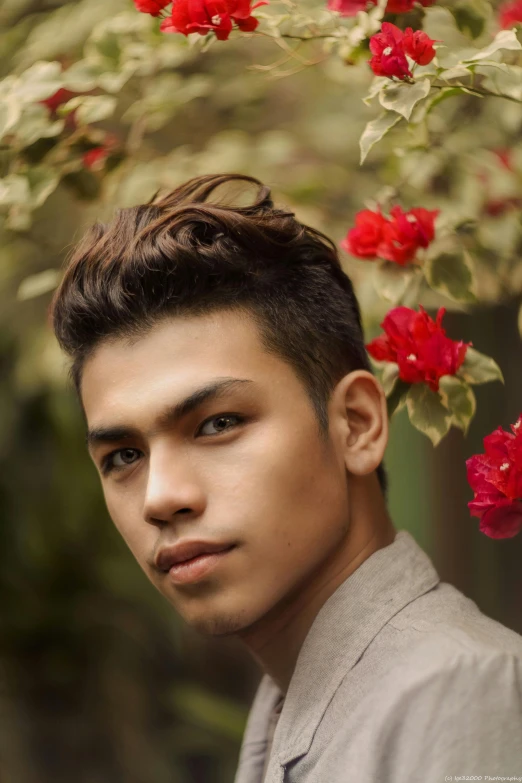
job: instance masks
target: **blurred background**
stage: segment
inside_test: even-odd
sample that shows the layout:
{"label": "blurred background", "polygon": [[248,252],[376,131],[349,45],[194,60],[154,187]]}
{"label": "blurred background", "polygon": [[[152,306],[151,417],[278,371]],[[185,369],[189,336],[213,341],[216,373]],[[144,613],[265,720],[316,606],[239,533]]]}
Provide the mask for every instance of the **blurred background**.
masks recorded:
{"label": "blurred background", "polygon": [[[341,241],[364,205],[399,192],[402,203],[462,216],[462,233],[481,262],[481,297],[472,308],[426,296],[425,306],[448,306],[444,324],[451,338],[468,340],[499,363],[507,382],[477,387],[478,410],[467,437],[454,428],[437,448],[411,425],[404,410],[393,418],[386,462],[390,482],[389,505],[397,529],[408,529],[431,556],[440,574],[472,598],[485,613],[522,634],[522,537],[495,541],[481,534],[466,505],[473,495],[466,482],[465,459],[482,450],[482,438],[498,426],[509,428],[522,411],[522,351],[518,325],[522,276],[513,263],[521,254],[520,206],[521,103],[464,96],[445,102],[430,125],[430,140],[397,135],[380,145],[360,168],[358,138],[376,110],[362,103],[372,77],[364,60],[330,57],[319,45],[277,42],[265,35],[239,36],[205,47],[177,35],[160,35],[157,20],[138,14],[129,0],[2,0],[0,6],[0,97],[19,76],[18,95],[34,105],[17,134],[0,147],[2,225],[0,235],[0,783],[222,783],[232,781],[248,707],[261,675],[235,641],[209,641],[184,626],[148,582],[114,530],[105,509],[97,475],[86,453],[80,409],[66,378],[66,366],[47,324],[47,309],[66,254],[89,223],[110,218],[116,208],[147,201],[159,187],[173,187],[196,174],[232,171],[255,175],[272,187],[276,201],[293,208],[299,218]],[[356,284],[364,314],[367,340],[375,336],[389,306],[376,293],[368,263],[343,255],[343,263]],[[66,95],[40,100],[30,86],[42,80],[42,60],[66,70],[80,61]],[[76,118],[59,115],[59,106],[80,91],[96,97],[101,91],[110,102],[94,101]],[[432,34],[449,26],[447,11],[442,5],[429,18]],[[468,2],[472,21],[451,31],[455,38],[481,37]],[[513,150],[513,166],[504,167],[498,151]],[[1,123],[13,107],[6,100],[0,107]],[[30,79],[20,77],[37,64]]]}

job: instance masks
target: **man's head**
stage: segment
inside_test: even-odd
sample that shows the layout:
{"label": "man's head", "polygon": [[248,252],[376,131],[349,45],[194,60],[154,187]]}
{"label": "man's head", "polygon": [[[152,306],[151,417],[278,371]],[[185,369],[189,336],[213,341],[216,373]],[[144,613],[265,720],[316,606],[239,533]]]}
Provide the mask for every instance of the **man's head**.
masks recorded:
{"label": "man's head", "polygon": [[[322,234],[297,222],[292,213],[274,208],[268,189],[250,177],[228,175],[199,177],[152,203],[120,211],[109,226],[94,225],[73,253],[50,310],[59,343],[72,358],[72,376],[88,423],[90,453],[99,471],[110,515],[146,574],[191,625],[212,634],[233,633],[250,626],[299,589],[335,555],[350,528],[353,500],[387,493],[382,459],[388,435],[384,394],[372,374],[365,348],[359,309],[350,280],[342,269],[333,243]],[[207,571],[171,568],[175,544],[191,540],[234,548],[207,563]],[[247,181],[259,187],[257,199],[249,206],[228,205],[210,198],[220,185]]]}

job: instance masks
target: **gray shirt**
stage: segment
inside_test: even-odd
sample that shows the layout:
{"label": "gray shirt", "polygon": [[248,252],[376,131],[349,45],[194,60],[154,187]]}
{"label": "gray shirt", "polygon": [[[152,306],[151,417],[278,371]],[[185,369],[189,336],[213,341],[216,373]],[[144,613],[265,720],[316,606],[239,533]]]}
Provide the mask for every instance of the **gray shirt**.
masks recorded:
{"label": "gray shirt", "polygon": [[[463,776],[487,776],[522,781],[522,637],[481,612],[475,603],[451,585],[440,581],[431,561],[408,531],[398,531],[393,543],[370,556],[329,598],[318,613],[300,651],[286,697],[268,675],[263,676],[251,708],[243,740],[235,783],[315,783],[442,783]],[[267,748],[274,725],[273,741],[267,759]],[[277,706],[284,705],[276,725]]]}

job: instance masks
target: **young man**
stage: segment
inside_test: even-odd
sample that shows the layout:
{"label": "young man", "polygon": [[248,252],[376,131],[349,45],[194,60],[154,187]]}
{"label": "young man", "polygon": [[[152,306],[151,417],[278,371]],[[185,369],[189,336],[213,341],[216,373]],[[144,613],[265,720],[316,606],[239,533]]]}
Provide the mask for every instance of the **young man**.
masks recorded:
{"label": "young man", "polygon": [[[368,362],[357,301],[331,241],[272,204],[269,189],[250,177],[223,175],[197,178],[152,203],[120,211],[110,225],[94,225],[74,251],[50,311],[58,341],[73,360],[71,372],[87,422],[89,451],[99,472],[109,514],[148,578],[191,626],[206,634],[239,637],[265,673],[252,707],[240,755],[236,783],[441,783],[461,776],[518,776],[522,780],[522,637],[482,614],[474,603],[450,585],[441,582],[430,560],[407,531],[396,531],[386,508],[386,476],[382,463],[388,437],[386,400]],[[220,185],[257,184],[258,196],[248,207],[226,204],[214,193]]]}

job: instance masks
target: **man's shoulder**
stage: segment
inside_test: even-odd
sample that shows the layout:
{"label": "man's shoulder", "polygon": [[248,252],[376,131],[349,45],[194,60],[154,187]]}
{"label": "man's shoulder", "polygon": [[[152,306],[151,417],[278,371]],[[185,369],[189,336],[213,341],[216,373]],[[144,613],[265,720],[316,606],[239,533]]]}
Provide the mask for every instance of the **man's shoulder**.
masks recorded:
{"label": "man's shoulder", "polygon": [[455,655],[479,658],[487,658],[501,653],[510,654],[522,658],[522,636],[481,611],[477,604],[453,586],[441,581],[436,587],[410,603],[390,619],[389,624],[398,637],[396,641],[399,645],[402,636],[404,646],[411,647],[411,655],[427,656],[431,649],[440,661],[443,652],[451,659]]}
{"label": "man's shoulder", "polygon": [[486,679],[493,673],[514,667],[522,674],[522,636],[483,613],[473,601],[449,584],[441,582],[433,589],[413,601],[392,617],[372,641],[354,666],[347,672],[334,697],[332,706],[343,703],[351,710],[385,711],[385,703],[392,705],[423,688],[428,683],[436,683],[441,687],[443,683],[474,676]]}

